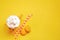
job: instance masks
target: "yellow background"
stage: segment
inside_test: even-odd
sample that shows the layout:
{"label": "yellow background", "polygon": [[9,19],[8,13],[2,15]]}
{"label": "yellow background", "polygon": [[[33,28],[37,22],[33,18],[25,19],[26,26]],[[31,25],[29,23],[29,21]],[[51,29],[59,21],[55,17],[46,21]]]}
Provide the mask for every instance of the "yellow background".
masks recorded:
{"label": "yellow background", "polygon": [[32,18],[30,20],[27,24],[28,25],[31,27],[31,32],[25,36],[21,36],[21,35],[17,38],[20,40],[60,40],[60,2],[59,4],[60,1],[58,0],[0,0],[0,40],[14,40],[14,37],[12,35],[8,34],[7,29],[8,29],[5,25],[7,17],[11,15],[15,15],[19,16],[19,15],[23,14],[22,20],[23,18],[23,21],[28,14],[33,14]]}

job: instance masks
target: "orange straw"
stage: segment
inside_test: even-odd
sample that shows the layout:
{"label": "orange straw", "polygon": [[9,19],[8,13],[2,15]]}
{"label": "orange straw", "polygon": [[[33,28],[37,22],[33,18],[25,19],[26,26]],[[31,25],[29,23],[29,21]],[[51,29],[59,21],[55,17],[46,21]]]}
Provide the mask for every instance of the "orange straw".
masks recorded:
{"label": "orange straw", "polygon": [[22,25],[19,25],[21,26],[17,29],[19,30],[15,30],[17,31],[13,33],[15,33],[15,40],[16,40],[21,31],[24,27],[27,22],[31,17],[32,15],[31,14],[27,16]]}

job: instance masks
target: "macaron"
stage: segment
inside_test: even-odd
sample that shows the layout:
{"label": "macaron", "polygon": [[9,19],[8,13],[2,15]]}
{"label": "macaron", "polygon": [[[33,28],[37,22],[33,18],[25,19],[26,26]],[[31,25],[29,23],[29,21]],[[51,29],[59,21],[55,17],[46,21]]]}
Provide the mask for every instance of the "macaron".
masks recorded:
{"label": "macaron", "polygon": [[31,31],[31,27],[28,25],[23,29],[28,33]]}
{"label": "macaron", "polygon": [[30,32],[31,30],[32,29],[28,26],[27,26],[23,28],[20,33],[23,37],[24,36]]}
{"label": "macaron", "polygon": [[22,36],[25,36],[27,33],[23,28],[20,33]]}

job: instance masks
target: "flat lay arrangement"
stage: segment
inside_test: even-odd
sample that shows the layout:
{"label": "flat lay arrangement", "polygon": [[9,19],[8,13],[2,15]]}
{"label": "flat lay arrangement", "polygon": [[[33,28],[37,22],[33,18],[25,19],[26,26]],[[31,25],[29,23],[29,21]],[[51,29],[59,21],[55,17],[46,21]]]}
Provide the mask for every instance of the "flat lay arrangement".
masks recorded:
{"label": "flat lay arrangement", "polygon": [[20,33],[23,37],[24,36],[31,31],[31,29],[28,24],[25,28],[25,25],[31,17],[32,15],[33,14],[29,14],[23,22],[21,26],[20,22],[21,22],[19,17],[15,15],[9,16],[7,19],[6,24],[9,29],[10,32],[12,33],[13,30],[13,35],[15,36],[14,40],[15,38],[16,40],[19,35]]}

